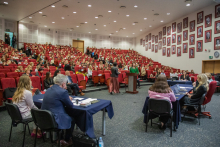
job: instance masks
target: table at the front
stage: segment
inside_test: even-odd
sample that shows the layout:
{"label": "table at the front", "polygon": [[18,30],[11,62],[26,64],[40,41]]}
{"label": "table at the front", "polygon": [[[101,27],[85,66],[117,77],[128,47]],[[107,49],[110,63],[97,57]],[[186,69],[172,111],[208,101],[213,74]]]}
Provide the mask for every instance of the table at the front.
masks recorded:
{"label": "table at the front", "polygon": [[[178,129],[179,122],[181,121],[181,114],[180,103],[179,101],[186,95],[176,94],[175,93],[176,101],[174,102],[172,102],[173,110],[175,115],[173,116],[175,129]],[[149,97],[147,97],[145,101],[144,108],[143,106],[142,112],[144,115],[144,123],[148,124],[146,123],[149,123],[145,121],[147,121],[148,107],[148,101]],[[180,87],[184,87],[187,91],[185,92],[189,92],[193,89],[192,85],[180,84],[179,85]],[[170,87],[173,91],[174,86]]]}
{"label": "table at the front", "polygon": [[172,86],[178,84],[183,84],[192,85],[192,81],[185,81],[177,80],[173,81],[171,80],[167,80],[169,86]]}
{"label": "table at the front", "polygon": [[[72,109],[66,109],[67,113],[72,117],[74,118],[76,124],[80,129],[82,131],[86,133],[89,137],[94,138],[95,138],[93,122],[93,114],[94,114],[100,111],[103,111],[102,120],[102,134],[105,135],[105,130],[106,110],[110,119],[114,116],[114,113],[111,101],[109,100],[97,99],[100,101],[89,106],[87,107],[76,106]],[[41,108],[42,102],[44,95],[42,94],[40,95],[33,96],[33,100],[35,105],[39,108]],[[85,99],[87,99],[84,97],[80,97]],[[75,96],[71,96],[74,98],[75,98]]]}

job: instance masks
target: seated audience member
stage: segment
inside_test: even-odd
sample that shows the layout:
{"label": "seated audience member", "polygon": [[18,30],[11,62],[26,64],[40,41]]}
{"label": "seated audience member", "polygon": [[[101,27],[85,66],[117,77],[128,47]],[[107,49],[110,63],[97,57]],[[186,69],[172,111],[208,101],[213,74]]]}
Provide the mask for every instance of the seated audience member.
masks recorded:
{"label": "seated audience member", "polygon": [[32,73],[31,75],[30,70],[29,68],[25,68],[25,72],[24,70],[25,73],[22,75],[28,75],[26,76],[32,77]]}
{"label": "seated audience member", "polygon": [[18,66],[16,70],[14,71],[17,72],[24,72],[23,69],[23,67],[22,66]]}
{"label": "seated audience member", "polygon": [[70,72],[68,71],[66,71],[65,74],[67,78],[67,89],[68,87],[73,90],[74,90],[76,97],[79,93],[81,96],[86,95],[82,92],[80,92],[80,90],[78,86],[78,84],[74,83],[73,82],[71,76],[70,77]]}
{"label": "seated audience member", "polygon": [[141,68],[141,75],[143,78],[144,79],[148,78],[146,76],[146,71],[144,65],[144,63]]}
{"label": "seated audience member", "polygon": [[[173,92],[169,86],[167,82],[167,79],[165,75],[159,75],[155,82],[149,89],[148,94],[149,92],[149,97],[153,99],[166,100],[168,100],[170,102],[171,106],[172,109],[172,102],[175,102],[176,100],[175,96]],[[169,116],[160,116],[159,121],[160,119],[161,123],[159,126],[160,129],[166,129],[166,123],[168,122],[169,118]]]}
{"label": "seated audience member", "polygon": [[166,74],[165,74],[163,69],[161,72],[161,75],[165,75],[166,76]]}
{"label": "seated audience member", "polygon": [[53,86],[54,84],[54,82],[52,78],[51,79],[51,74],[52,73],[48,72],[46,73],[46,77],[44,81],[44,88],[47,89]]}
{"label": "seated audience member", "polygon": [[[130,73],[135,73],[139,75],[139,71],[135,64],[134,62],[130,68]],[[140,87],[140,79],[137,79],[138,87],[139,89]]]}
{"label": "seated audience member", "polygon": [[[24,75],[20,77],[19,80],[17,88],[12,99],[12,102],[17,105],[20,111],[22,118],[25,119],[31,118],[32,116],[30,111],[32,108],[37,109],[37,108],[34,104],[31,89],[31,81],[29,77],[25,75]],[[42,137],[41,131],[39,129],[36,133],[36,127],[34,123],[33,124],[33,133],[32,131],[31,135],[33,138],[36,134],[37,133],[37,137],[39,138]]]}
{"label": "seated audience member", "polygon": [[210,73],[206,73],[204,74],[208,77],[207,78],[208,83],[211,83],[213,81],[212,76]]}
{"label": "seated audience member", "polygon": [[124,70],[128,70],[128,65],[127,67],[126,63],[124,63]]}
{"label": "seated audience member", "polygon": [[[206,75],[204,74],[199,74],[197,77],[198,84],[197,87],[195,81],[193,84],[193,95],[191,95],[188,93],[187,92],[187,96],[185,96],[183,100],[184,102],[184,104],[195,104],[195,105],[199,104],[201,98],[203,94],[204,94],[208,91],[209,87],[209,85],[207,81],[208,80]],[[186,107],[188,106],[183,106],[183,109],[186,110]]]}
{"label": "seated audience member", "polygon": [[187,76],[186,71],[183,70],[183,75],[181,75],[180,79],[183,81],[189,81],[190,80],[188,74]]}
{"label": "seated audience member", "polygon": [[54,82],[55,84],[45,92],[44,98],[43,100],[41,109],[51,111],[54,116],[56,122],[58,126],[58,129],[66,129],[64,141],[63,138],[63,133],[61,136],[61,142],[60,140],[61,145],[65,145],[65,146],[73,144],[70,138],[71,138],[75,123],[74,124],[74,119],[67,114],[65,110],[66,109],[73,109],[74,107],[72,101],[71,103],[72,97],[70,97],[66,89],[66,87],[67,79],[65,75],[61,74],[59,74],[54,78]]}
{"label": "seated audience member", "polygon": [[39,68],[41,68],[41,66],[39,65],[37,65],[35,71],[36,72],[38,72]]}
{"label": "seated audience member", "polygon": [[36,76],[40,77],[43,76],[44,76],[43,73],[43,68],[39,68],[37,72],[36,71]]}
{"label": "seated audience member", "polygon": [[191,70],[190,74],[195,74],[194,71],[195,70]]}
{"label": "seated audience member", "polygon": [[173,78],[178,79],[178,77],[177,73],[173,72],[172,68],[170,74],[170,76],[171,80]]}
{"label": "seated audience member", "polygon": [[61,71],[60,70],[56,70],[54,73],[53,80],[55,76],[56,77],[58,74],[61,74]]}
{"label": "seated audience member", "polygon": [[156,78],[160,77],[158,76],[161,75],[161,70],[159,68],[156,73],[155,78]]}
{"label": "seated audience member", "polygon": [[87,75],[89,77],[87,78],[92,77],[92,72],[93,70],[91,65],[89,65],[88,71]]}
{"label": "seated audience member", "polygon": [[23,64],[28,65],[28,61],[26,59]]}
{"label": "seated audience member", "polygon": [[65,64],[64,69],[65,71],[69,70],[67,71],[71,71],[71,68],[67,60],[66,60],[64,64]]}

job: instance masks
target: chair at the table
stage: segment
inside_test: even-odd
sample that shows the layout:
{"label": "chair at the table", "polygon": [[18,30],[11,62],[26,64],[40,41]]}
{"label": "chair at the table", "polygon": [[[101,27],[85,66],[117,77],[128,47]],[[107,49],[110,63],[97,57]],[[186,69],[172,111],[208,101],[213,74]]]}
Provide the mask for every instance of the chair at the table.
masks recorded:
{"label": "chair at the table", "polygon": [[[31,109],[31,111],[32,117],[37,128],[36,129],[36,133],[40,127],[41,131],[45,131],[50,132],[50,137],[52,144],[53,142],[51,132],[52,131],[59,132],[58,141],[59,142],[58,146],[60,146],[60,140],[61,132],[58,128],[57,123],[56,123],[53,115],[50,111],[46,110],[35,109]],[[36,142],[37,134],[35,137],[34,147],[36,146]],[[43,140],[44,140],[44,136],[42,135]]]}
{"label": "chair at the table", "polygon": [[[171,105],[169,101],[167,100],[163,100],[150,98],[148,101],[148,111],[147,122],[148,124],[150,114],[153,114],[159,116],[166,116],[170,117],[171,121],[170,119],[170,137],[172,137],[172,129],[173,113],[174,113],[172,109],[171,110]],[[147,131],[147,126],[148,126],[146,123],[146,133]],[[152,125],[152,117],[151,119],[151,127]]]}
{"label": "chair at the table", "polygon": [[6,107],[7,110],[10,117],[11,117],[12,123],[11,121],[11,126],[9,138],[9,142],[10,142],[12,130],[13,125],[14,127],[18,125],[16,124],[22,123],[24,126],[24,131],[23,140],[22,147],[24,147],[25,136],[26,132],[26,127],[28,127],[29,133],[30,134],[31,134],[30,131],[29,126],[28,124],[34,120],[32,118],[24,119],[22,118],[19,108],[18,109],[17,105],[10,103],[5,103]]}

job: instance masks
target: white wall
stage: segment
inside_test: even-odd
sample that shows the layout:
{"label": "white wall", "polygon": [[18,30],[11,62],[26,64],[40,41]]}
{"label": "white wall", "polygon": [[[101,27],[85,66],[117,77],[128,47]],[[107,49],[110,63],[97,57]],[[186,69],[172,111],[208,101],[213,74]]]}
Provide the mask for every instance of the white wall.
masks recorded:
{"label": "white wall", "polygon": [[4,19],[1,19],[0,17],[0,39],[3,40],[4,40],[4,28],[5,24],[4,23]]}
{"label": "white wall", "polygon": [[[56,29],[40,28],[37,25],[33,24],[20,23],[19,26],[19,42],[35,43],[35,42],[40,44],[51,43],[55,45],[57,44],[62,45],[67,45],[71,44],[72,46],[72,40],[75,39],[75,41],[78,37],[80,40],[84,40],[84,52],[89,45],[89,47],[106,48],[116,48],[127,49],[131,48],[135,49],[136,42],[135,38],[117,37],[111,36],[109,39],[109,36],[104,36],[93,34],[86,34],[68,31],[65,31]],[[19,46],[20,48],[23,47],[23,43],[20,43]]]}
{"label": "white wall", "polygon": [[[215,22],[216,20],[220,20],[220,18],[215,18],[215,14],[214,13],[215,9],[215,5],[212,5],[197,11],[191,14],[178,19],[172,22],[166,24],[160,27],[149,32],[146,32],[142,35],[136,38],[136,51],[137,51],[143,55],[152,58],[152,59],[161,63],[164,65],[182,69],[189,70],[193,69],[197,73],[201,73],[202,71],[202,60],[209,60],[209,56],[213,56],[214,59],[216,59],[214,56],[214,52],[217,50],[214,50],[214,38],[220,36],[220,34],[214,34],[214,30]],[[171,41],[171,46],[167,46],[167,41],[165,46],[161,47],[171,48],[172,45],[176,45],[176,48],[180,46],[181,46],[181,56],[177,58],[177,54],[170,54],[170,57],[164,56],[162,56],[162,48],[160,51],[159,49],[157,53],[150,51],[152,50],[145,51],[145,47],[142,46],[144,45],[140,45],[140,39],[144,39],[145,41],[145,36],[149,34],[150,33],[153,35],[158,35],[164,26],[169,27],[170,25],[171,27],[173,22],[176,22],[177,25],[181,21],[183,25],[183,19],[187,17],[188,17],[188,23],[191,21],[195,20],[195,24],[196,24],[194,32],[190,32],[189,29],[189,24],[188,24],[188,28],[184,29],[182,27],[182,31],[181,33],[174,32],[174,34],[176,33],[176,38],[178,34],[182,34],[182,44],[177,45],[177,43],[172,44],[172,42]],[[199,38],[197,38],[197,26],[200,26],[203,25],[203,32],[207,30],[212,30],[212,42],[205,43],[205,39],[204,38],[205,34],[203,33],[203,37]],[[195,50],[195,58],[189,58],[189,49],[187,53],[183,53],[183,49],[182,45],[183,43],[188,43],[188,49],[194,46]],[[210,27],[205,28],[205,16],[211,14],[212,14],[212,26]],[[197,13],[201,11],[204,11],[204,16],[203,23],[197,25]],[[196,44],[197,40],[203,40],[203,51],[201,52],[197,52],[196,50]],[[195,34],[195,45],[189,45],[189,35],[192,35],[190,34]],[[188,30],[188,39],[187,41],[183,41],[183,32],[184,30]],[[169,36],[165,35],[163,36],[162,34],[162,38],[165,37],[172,37],[172,28],[171,30],[171,35]],[[159,39],[158,43],[152,43],[152,39],[150,42],[153,44],[158,45],[159,41],[163,41]],[[210,48],[211,52],[206,52],[205,49],[209,50]],[[148,45],[148,42],[144,43]],[[172,13],[170,16],[172,17]]]}

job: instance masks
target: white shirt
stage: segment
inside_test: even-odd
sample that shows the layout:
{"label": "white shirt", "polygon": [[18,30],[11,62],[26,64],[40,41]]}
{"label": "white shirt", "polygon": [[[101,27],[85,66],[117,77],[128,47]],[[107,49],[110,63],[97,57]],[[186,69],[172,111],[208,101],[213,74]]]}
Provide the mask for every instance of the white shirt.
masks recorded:
{"label": "white shirt", "polygon": [[87,76],[90,77],[88,76],[92,76],[92,69],[91,71],[88,67],[88,72]]}

